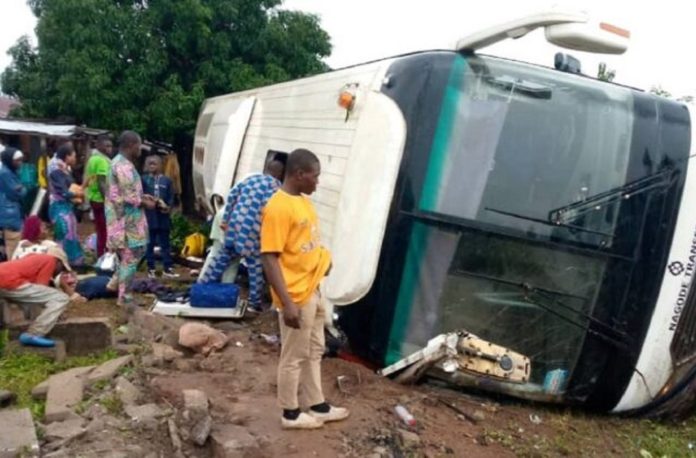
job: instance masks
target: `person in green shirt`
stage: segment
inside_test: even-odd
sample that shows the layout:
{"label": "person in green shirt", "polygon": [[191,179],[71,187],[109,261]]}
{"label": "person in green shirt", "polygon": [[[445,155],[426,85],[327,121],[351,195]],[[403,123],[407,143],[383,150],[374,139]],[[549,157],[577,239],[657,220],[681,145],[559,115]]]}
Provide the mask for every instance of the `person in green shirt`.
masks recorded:
{"label": "person in green shirt", "polygon": [[89,158],[85,170],[85,179],[84,186],[86,190],[86,195],[89,202],[94,217],[95,227],[97,235],[97,254],[99,258],[105,253],[106,245],[107,231],[104,204],[104,197],[106,193],[107,185],[107,177],[110,171],[113,151],[112,141],[109,135],[104,134],[97,137],[96,149]]}

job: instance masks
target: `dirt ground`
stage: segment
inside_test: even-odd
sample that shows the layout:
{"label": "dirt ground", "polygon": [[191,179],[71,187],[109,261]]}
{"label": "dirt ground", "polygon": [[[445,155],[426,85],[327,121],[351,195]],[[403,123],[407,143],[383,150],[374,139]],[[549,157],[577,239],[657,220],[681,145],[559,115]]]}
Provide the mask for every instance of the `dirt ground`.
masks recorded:
{"label": "dirt ground", "polygon": [[[323,365],[323,384],[328,401],[351,409],[351,418],[315,431],[288,431],[281,429],[275,394],[278,345],[266,341],[260,334],[273,335],[277,333],[277,316],[271,311],[240,322],[221,321],[209,323],[227,333],[231,340],[224,349],[205,358],[188,352],[179,361],[153,366],[146,362],[150,342],[141,342],[136,352],[138,361],[131,377],[146,393],[147,401],[176,410],[183,408],[182,389],[204,390],[210,400],[213,432],[218,425],[232,424],[242,426],[258,441],[261,453],[253,456],[342,457],[408,457],[473,456],[477,457],[538,456],[638,456],[641,450],[651,457],[637,436],[653,424],[606,416],[594,416],[582,411],[537,405],[481,394],[460,392],[434,383],[426,383],[415,386],[403,386],[381,377],[362,365],[339,358],[325,358]],[[113,419],[113,426],[108,441],[109,447],[131,447],[124,456],[173,456],[166,424],[155,429],[129,428]],[[107,316],[119,322],[126,316],[114,312],[113,301],[99,301],[73,308],[70,313],[79,314],[93,306],[90,316]],[[406,427],[393,412],[397,404],[405,406],[417,420],[416,427]],[[198,447],[188,444],[185,457],[213,457],[212,445]],[[78,452],[95,448],[94,438],[92,444],[72,444],[73,456],[98,456]],[[684,454],[669,454],[665,456],[689,456],[690,450],[683,448]],[[454,405],[457,411],[443,404]]]}
{"label": "dirt ground", "polygon": [[[339,358],[325,358],[323,365],[323,384],[327,400],[350,409],[351,415],[346,421],[327,425],[316,431],[285,431],[280,428],[280,412],[276,403],[276,367],[279,349],[277,344],[267,342],[260,334],[277,335],[277,315],[271,311],[239,322],[209,322],[230,336],[230,342],[224,349],[205,358],[189,352],[179,361],[154,366],[146,361],[151,341],[129,342],[135,346],[136,365],[129,377],[145,392],[146,401],[175,410],[182,407],[182,389],[204,390],[210,400],[213,431],[222,424],[241,425],[256,439],[261,451],[258,456],[337,457],[416,457],[599,456],[692,456],[696,429],[694,421],[666,426],[646,421],[590,414],[581,410],[533,404],[479,393],[462,392],[434,383],[404,386],[378,376],[365,366]],[[88,436],[73,443],[67,456],[127,456],[165,457],[174,456],[165,421],[155,428],[131,428],[123,423],[123,413],[115,409],[102,426],[105,436]],[[127,322],[126,313],[115,306],[115,300],[100,300],[71,305],[66,316],[108,317],[116,329]],[[393,412],[397,404],[405,406],[416,419],[416,427],[406,427]],[[187,444],[183,450],[188,457],[213,457],[212,445],[200,447]],[[109,388],[93,395],[108,406]],[[184,284],[191,279],[186,268],[179,268]],[[115,448],[127,451],[118,455],[106,453]]]}

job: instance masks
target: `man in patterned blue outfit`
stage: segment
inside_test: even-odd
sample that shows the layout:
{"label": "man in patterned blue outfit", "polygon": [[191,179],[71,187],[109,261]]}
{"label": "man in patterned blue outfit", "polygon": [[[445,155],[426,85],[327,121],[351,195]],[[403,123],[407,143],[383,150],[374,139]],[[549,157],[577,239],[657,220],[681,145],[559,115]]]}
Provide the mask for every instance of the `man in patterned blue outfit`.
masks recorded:
{"label": "man in patterned blue outfit", "polygon": [[223,250],[213,259],[210,268],[204,277],[199,280],[200,283],[219,283],[225,271],[233,261],[243,258],[247,268],[249,279],[249,306],[251,310],[261,311],[261,301],[264,284],[263,269],[260,257],[260,242],[261,214],[263,208],[274,193],[279,189],[284,171],[284,164],[277,160],[271,160],[265,164],[263,173],[250,176],[240,182],[232,188],[228,196],[222,220],[221,226],[225,233],[225,237]]}

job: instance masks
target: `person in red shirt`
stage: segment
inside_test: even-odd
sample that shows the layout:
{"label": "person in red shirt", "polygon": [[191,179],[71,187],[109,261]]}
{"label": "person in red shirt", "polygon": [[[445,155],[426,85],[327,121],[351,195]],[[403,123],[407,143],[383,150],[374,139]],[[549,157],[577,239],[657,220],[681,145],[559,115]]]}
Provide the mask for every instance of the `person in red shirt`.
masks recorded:
{"label": "person in red shirt", "polygon": [[69,303],[69,297],[64,293],[49,286],[52,279],[65,270],[71,270],[65,254],[62,250],[55,249],[49,254],[32,254],[19,259],[0,263],[0,297],[21,305],[39,304],[44,306],[42,313],[37,317],[26,332],[20,335],[20,344],[43,347],[51,347],[55,345],[54,340],[44,337],[50,332]]}

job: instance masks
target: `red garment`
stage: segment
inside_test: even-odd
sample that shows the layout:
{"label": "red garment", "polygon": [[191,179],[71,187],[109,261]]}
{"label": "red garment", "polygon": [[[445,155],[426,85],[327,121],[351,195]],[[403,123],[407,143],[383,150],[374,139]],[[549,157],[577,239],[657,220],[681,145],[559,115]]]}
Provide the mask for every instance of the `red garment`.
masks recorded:
{"label": "red garment", "polygon": [[38,284],[48,286],[54,275],[57,261],[55,257],[45,254],[32,254],[19,259],[0,263],[0,289],[13,290],[18,288],[26,284]]}
{"label": "red garment", "polygon": [[33,215],[26,218],[23,225],[22,234],[22,239],[27,240],[33,243],[38,243],[41,236],[42,228],[42,222],[38,216]]}
{"label": "red garment", "polygon": [[107,226],[106,224],[104,203],[98,202],[90,202],[91,208],[93,213],[95,228],[97,236],[97,256],[98,258],[102,256],[106,250]]}

